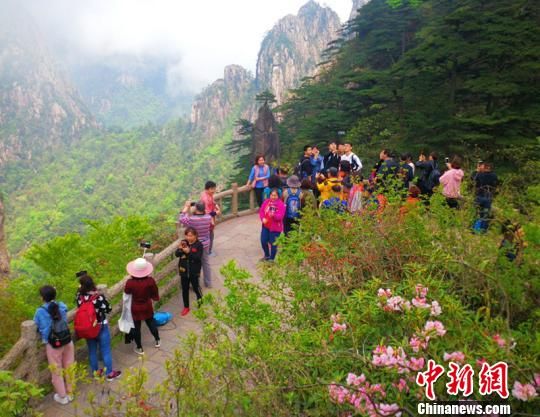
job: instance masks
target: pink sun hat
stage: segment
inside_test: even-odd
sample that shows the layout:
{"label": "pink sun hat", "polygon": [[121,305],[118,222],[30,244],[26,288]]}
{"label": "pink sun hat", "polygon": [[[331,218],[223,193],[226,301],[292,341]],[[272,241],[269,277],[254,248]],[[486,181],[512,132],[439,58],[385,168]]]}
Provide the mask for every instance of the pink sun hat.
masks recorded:
{"label": "pink sun hat", "polygon": [[133,261],[129,262],[126,267],[128,274],[135,278],[143,278],[150,275],[153,271],[153,265],[144,258],[138,258]]}

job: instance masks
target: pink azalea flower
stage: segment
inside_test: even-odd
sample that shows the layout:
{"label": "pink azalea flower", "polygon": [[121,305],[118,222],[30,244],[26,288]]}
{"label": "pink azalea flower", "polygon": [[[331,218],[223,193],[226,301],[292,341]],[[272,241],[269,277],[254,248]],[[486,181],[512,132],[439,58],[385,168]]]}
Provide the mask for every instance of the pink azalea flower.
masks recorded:
{"label": "pink azalea flower", "polygon": [[411,357],[407,365],[412,371],[418,371],[424,368],[425,362],[424,358],[423,357],[417,358]]}
{"label": "pink azalea flower", "polygon": [[465,359],[465,355],[460,351],[456,351],[449,354],[445,352],[443,356],[444,361],[448,362],[451,361],[458,363],[463,363]]}
{"label": "pink azalea flower", "polygon": [[387,404],[381,403],[377,405],[377,410],[379,414],[379,415],[386,416],[392,416],[399,417],[401,416],[400,407],[396,404]]}
{"label": "pink azalea flower", "polygon": [[391,290],[387,288],[388,289],[379,288],[377,294],[378,297],[391,297],[392,295],[392,294]]}
{"label": "pink azalea flower", "polygon": [[488,363],[487,362],[485,358],[481,358],[476,361],[477,366],[481,368],[484,363]]}
{"label": "pink azalea flower", "polygon": [[345,332],[347,328],[346,324],[344,323],[342,324],[335,322],[332,325],[332,332],[335,333],[339,331],[341,332]]}
{"label": "pink azalea flower", "polygon": [[540,373],[535,373],[534,376],[534,382],[537,387],[540,387]]}
{"label": "pink azalea flower", "polygon": [[390,311],[402,311],[402,304],[404,300],[399,296],[393,296],[387,300],[387,306]]}
{"label": "pink azalea flower", "polygon": [[522,401],[529,401],[536,397],[537,395],[535,387],[531,384],[527,383],[528,384],[522,384],[516,380],[512,391],[512,395],[516,398]]}
{"label": "pink azalea flower", "polygon": [[443,324],[439,321],[427,321],[425,325],[424,329],[426,333],[434,333],[438,335],[438,336],[442,336],[445,335],[446,331]]}
{"label": "pink azalea flower", "polygon": [[422,340],[415,335],[410,339],[409,344],[414,352],[417,353],[422,349],[428,348],[427,347],[427,342],[424,340]]}
{"label": "pink azalea flower", "polygon": [[347,377],[347,384],[350,385],[359,386],[365,382],[366,380],[366,378],[364,374],[359,375],[361,376],[356,376],[355,374],[351,373],[349,373]]}
{"label": "pink azalea flower", "polygon": [[431,315],[434,316],[438,316],[442,313],[442,309],[438,302],[434,300],[431,304]]}
{"label": "pink azalea flower", "polygon": [[417,284],[415,288],[416,293],[417,297],[421,298],[425,298],[426,297],[429,289],[421,284]]}
{"label": "pink azalea flower", "polygon": [[377,345],[373,352],[375,354],[379,354],[386,353],[387,348],[383,345]]}
{"label": "pink azalea flower", "polygon": [[393,387],[394,385],[398,390],[400,392],[409,392],[409,388],[406,380],[402,378],[401,377],[398,383],[393,383]]}
{"label": "pink azalea flower", "polygon": [[500,336],[500,334],[496,333],[498,334],[493,335],[492,338],[497,344],[500,347],[505,347],[506,345],[506,340]]}
{"label": "pink azalea flower", "polygon": [[430,308],[431,306],[427,301],[425,298],[415,297],[416,298],[412,299],[412,303],[415,307],[420,308]]}

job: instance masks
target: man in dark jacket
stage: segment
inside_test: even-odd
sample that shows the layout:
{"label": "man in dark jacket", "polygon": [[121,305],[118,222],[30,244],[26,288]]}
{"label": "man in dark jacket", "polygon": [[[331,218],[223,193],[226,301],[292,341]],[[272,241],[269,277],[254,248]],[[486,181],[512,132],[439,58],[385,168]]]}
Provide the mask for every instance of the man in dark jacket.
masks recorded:
{"label": "man in dark jacket", "polygon": [[427,160],[425,154],[420,154],[418,162],[414,163],[416,167],[422,169],[422,172],[419,179],[418,184],[422,194],[429,196],[433,195],[433,190],[439,183],[440,173],[437,162],[438,156],[436,152],[431,152]]}
{"label": "man in dark jacket", "polygon": [[328,169],[333,168],[339,169],[340,160],[341,158],[337,150],[337,145],[336,141],[331,141],[328,146],[330,152],[324,156],[323,163],[323,168],[322,172],[326,177],[328,174]]}
{"label": "man in dark jacket", "polygon": [[498,179],[496,174],[492,170],[492,164],[482,161],[478,163],[476,171],[472,174],[472,181],[474,185],[476,198],[475,202],[478,208],[479,215],[480,219],[486,221],[485,227],[487,230],[487,222],[490,216],[493,198],[498,184]]}

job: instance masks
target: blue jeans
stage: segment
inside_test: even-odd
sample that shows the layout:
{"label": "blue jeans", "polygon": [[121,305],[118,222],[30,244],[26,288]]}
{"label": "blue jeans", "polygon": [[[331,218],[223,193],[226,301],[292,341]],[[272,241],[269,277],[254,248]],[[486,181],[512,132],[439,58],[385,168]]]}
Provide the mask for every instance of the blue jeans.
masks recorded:
{"label": "blue jeans", "polygon": [[97,352],[98,346],[99,345],[100,352],[103,359],[104,365],[106,369],[106,375],[113,371],[112,364],[111,343],[111,339],[108,324],[102,324],[100,331],[96,339],[87,339],[87,344],[89,352],[89,356],[90,364],[92,372],[96,372],[99,368]]}
{"label": "blue jeans", "polygon": [[277,252],[277,247],[274,243],[277,238],[282,233],[278,232],[272,232],[267,228],[263,226],[261,232],[261,243],[264,253],[266,259],[274,260],[276,256]]}

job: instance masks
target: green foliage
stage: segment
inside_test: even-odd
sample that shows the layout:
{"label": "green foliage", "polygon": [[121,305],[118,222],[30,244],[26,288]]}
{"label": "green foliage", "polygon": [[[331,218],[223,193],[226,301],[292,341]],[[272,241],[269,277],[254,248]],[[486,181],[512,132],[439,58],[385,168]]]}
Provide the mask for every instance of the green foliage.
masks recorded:
{"label": "green foliage", "polygon": [[43,396],[43,390],[30,383],[14,378],[10,372],[0,371],[0,407],[2,411],[2,415],[8,417],[28,417],[32,416],[37,417],[41,416],[42,414],[32,409],[30,401],[38,399]]}
{"label": "green foliage", "polygon": [[275,95],[271,92],[269,90],[265,90],[265,91],[256,95],[256,101],[264,105],[268,105],[269,102],[271,104],[276,102]]}
{"label": "green foliage", "polygon": [[540,49],[534,40],[540,37],[538,21],[539,9],[529,2],[465,0],[450,2],[432,0],[417,2],[374,0],[364,6],[361,13],[346,25],[343,38],[334,42],[327,51],[329,63],[316,78],[307,80],[282,107],[284,118],[281,136],[288,158],[297,155],[305,141],[319,142],[335,138],[338,131],[345,131],[360,155],[376,159],[369,151],[374,148],[390,147],[402,151],[436,150],[448,154],[459,153],[471,159],[480,158],[494,160],[501,165],[515,167],[515,161],[510,162],[504,157],[505,151],[533,146],[535,157],[539,155],[537,133],[540,125],[539,106],[540,81],[538,67]]}

